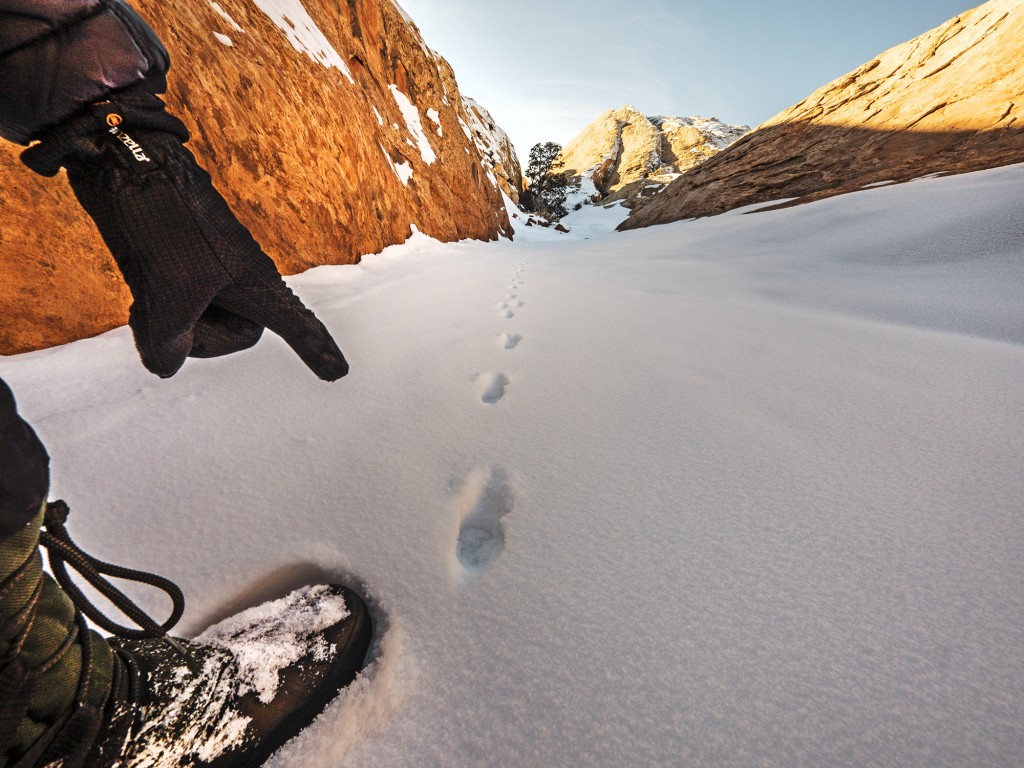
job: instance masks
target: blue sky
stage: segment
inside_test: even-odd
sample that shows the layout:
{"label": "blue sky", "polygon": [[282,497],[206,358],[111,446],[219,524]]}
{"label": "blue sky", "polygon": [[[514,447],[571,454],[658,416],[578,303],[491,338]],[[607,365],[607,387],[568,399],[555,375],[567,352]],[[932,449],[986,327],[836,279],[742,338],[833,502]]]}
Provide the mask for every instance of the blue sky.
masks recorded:
{"label": "blue sky", "polygon": [[511,137],[522,158],[536,141],[565,143],[604,110],[631,103],[647,114],[713,116],[729,123],[754,126],[799,101],[824,84],[866,62],[888,48],[912,38],[979,4],[970,0],[718,0],[398,0],[420,28],[428,44],[453,65],[462,91],[487,107]]}

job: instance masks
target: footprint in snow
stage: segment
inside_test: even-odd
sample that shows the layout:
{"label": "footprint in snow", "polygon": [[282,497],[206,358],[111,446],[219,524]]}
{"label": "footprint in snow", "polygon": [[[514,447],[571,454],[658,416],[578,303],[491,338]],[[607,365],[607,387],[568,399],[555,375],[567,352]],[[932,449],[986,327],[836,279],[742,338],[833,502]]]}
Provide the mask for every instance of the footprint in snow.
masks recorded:
{"label": "footprint in snow", "polygon": [[524,306],[523,301],[518,301],[514,302],[502,302],[494,306],[499,312],[499,316],[505,318],[510,318],[514,317],[513,308],[520,308]]}
{"label": "footprint in snow", "polygon": [[492,372],[486,372],[477,376],[475,381],[477,393],[481,402],[488,405],[492,405],[498,402],[504,397],[506,389],[509,383],[509,379],[504,374]]}
{"label": "footprint in snow", "polygon": [[474,470],[453,485],[451,508],[459,525],[455,551],[457,562],[466,576],[476,576],[489,568],[502,552],[505,544],[505,533],[501,519],[514,509],[514,494],[509,484],[506,472],[498,467],[482,467]]}
{"label": "footprint in snow", "polygon": [[512,350],[518,345],[522,338],[522,336],[518,334],[512,334],[504,332],[498,335],[499,346],[506,350]]}

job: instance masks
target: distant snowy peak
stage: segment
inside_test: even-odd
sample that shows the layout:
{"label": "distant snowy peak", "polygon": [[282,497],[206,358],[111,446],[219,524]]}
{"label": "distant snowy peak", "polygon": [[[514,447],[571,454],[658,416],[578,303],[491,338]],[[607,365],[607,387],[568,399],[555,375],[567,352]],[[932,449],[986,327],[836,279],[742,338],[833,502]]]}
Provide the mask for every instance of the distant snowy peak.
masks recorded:
{"label": "distant snowy peak", "polygon": [[728,125],[713,117],[708,118],[700,117],[682,117],[650,116],[648,120],[664,134],[672,136],[684,134],[688,131],[696,131],[702,135],[703,142],[719,150],[725,148],[751,130],[750,126],[744,125]]}
{"label": "distant snowy peak", "polygon": [[603,113],[567,144],[563,151],[564,171],[579,181],[581,187],[593,201],[630,198],[651,193],[684,172],[698,165],[737,140],[751,129],[745,125],[729,125],[713,117],[646,116],[630,104]]}

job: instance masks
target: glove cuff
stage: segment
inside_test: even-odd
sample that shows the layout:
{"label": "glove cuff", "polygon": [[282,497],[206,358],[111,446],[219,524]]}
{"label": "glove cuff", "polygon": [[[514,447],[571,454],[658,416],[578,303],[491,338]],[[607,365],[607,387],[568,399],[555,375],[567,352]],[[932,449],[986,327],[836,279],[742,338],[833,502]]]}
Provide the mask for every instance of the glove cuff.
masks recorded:
{"label": "glove cuff", "polygon": [[82,159],[98,156],[99,152],[95,139],[107,133],[122,131],[145,131],[165,133],[176,136],[183,144],[190,139],[190,133],[182,121],[167,112],[163,101],[143,85],[137,85],[111,94],[102,101],[92,104],[88,109],[45,133],[39,142],[23,151],[20,156],[22,163],[38,174],[48,177],[55,176],[71,158]]}
{"label": "glove cuff", "polygon": [[102,128],[91,114],[83,113],[48,131],[41,137],[40,141],[22,152],[20,156],[21,162],[37,174],[47,177],[55,176],[68,159],[81,149],[81,140],[89,136],[101,133]]}

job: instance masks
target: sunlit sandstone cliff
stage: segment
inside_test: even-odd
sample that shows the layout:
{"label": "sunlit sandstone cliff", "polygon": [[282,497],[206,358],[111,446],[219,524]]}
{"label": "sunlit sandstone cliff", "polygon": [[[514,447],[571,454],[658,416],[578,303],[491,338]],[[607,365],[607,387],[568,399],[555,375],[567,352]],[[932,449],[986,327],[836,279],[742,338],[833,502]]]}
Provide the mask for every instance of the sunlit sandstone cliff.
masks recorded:
{"label": "sunlit sandstone cliff", "polygon": [[1019,0],[993,0],[885,53],[855,71],[824,86],[802,102],[775,117],[699,167],[682,175],[657,196],[641,201],[620,228],[628,229],[693,217],[712,215],[745,205],[792,198],[802,202],[859,189],[867,185],[903,181],[934,173],[960,173],[1024,161],[1024,3]]}
{"label": "sunlit sandstone cliff", "polygon": [[[473,135],[480,113],[464,102],[449,64],[425,45],[416,26],[392,0],[269,0],[174,3],[133,0],[133,4],[159,33],[173,57],[168,102],[194,133],[190,146],[236,212],[286,274],[319,265],[350,263],[408,237],[412,225],[439,239],[492,239],[510,231],[495,171],[503,150],[488,150],[486,136]],[[105,331],[126,321],[130,296],[91,221],[81,212],[63,175],[49,180],[34,176],[16,160],[20,147],[4,143],[0,157],[0,355],[49,346]]]}

